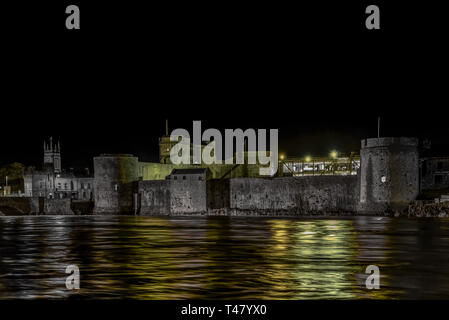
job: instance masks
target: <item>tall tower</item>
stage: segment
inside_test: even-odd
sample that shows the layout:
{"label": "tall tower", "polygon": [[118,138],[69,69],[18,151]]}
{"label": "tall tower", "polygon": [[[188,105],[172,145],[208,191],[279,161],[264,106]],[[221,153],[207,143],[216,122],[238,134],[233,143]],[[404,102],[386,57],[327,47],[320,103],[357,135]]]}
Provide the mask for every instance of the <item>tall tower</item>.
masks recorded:
{"label": "tall tower", "polygon": [[61,164],[60,145],[59,140],[57,144],[53,144],[53,140],[51,136],[48,145],[44,140],[44,167],[51,167],[55,173],[60,173],[61,171]]}
{"label": "tall tower", "polygon": [[414,138],[400,137],[381,137],[362,140],[361,147],[360,190],[360,205],[359,210],[369,212],[381,211],[389,208],[394,210],[405,207],[410,201],[415,200],[419,192],[419,162],[418,139]]}
{"label": "tall tower", "polygon": [[178,142],[174,141],[170,141],[170,138],[168,126],[168,120],[166,120],[166,127],[165,136],[161,137],[159,140],[159,145],[160,163],[166,164],[170,164],[171,163],[170,156],[170,152],[172,148]]}

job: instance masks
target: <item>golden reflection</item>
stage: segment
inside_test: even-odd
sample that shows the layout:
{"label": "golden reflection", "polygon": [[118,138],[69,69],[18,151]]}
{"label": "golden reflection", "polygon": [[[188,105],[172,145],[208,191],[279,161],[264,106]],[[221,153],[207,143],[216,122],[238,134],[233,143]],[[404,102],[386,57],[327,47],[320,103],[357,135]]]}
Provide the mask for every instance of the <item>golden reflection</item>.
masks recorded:
{"label": "golden reflection", "polygon": [[[65,289],[65,267],[70,264],[78,264],[81,274],[81,297],[106,299],[113,298],[148,299],[354,299],[365,298],[374,299],[427,297],[436,298],[449,295],[449,276],[446,255],[449,249],[447,230],[449,221],[405,220],[380,217],[366,217],[323,219],[250,218],[234,217],[164,217],[114,216],[60,217],[0,217],[0,240],[2,244],[0,288],[0,298],[64,298],[78,294]],[[368,290],[365,286],[366,275],[365,270],[368,265],[378,265],[381,273],[381,290]]]}

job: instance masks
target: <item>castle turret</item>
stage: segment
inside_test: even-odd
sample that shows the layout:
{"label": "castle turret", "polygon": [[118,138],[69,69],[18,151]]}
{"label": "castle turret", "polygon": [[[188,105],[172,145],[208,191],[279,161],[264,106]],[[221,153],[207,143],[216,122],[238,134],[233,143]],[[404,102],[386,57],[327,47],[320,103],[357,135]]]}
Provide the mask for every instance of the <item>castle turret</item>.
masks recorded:
{"label": "castle turret", "polygon": [[407,204],[418,196],[419,190],[419,163],[418,138],[397,137],[385,137],[383,138],[374,138],[362,140],[361,145],[360,190],[360,201],[359,210],[365,212],[371,212],[382,211],[388,209],[394,210],[404,208]]}
{"label": "castle turret", "polygon": [[94,158],[94,186],[95,204],[94,213],[101,214],[108,214],[129,213],[133,212],[133,196],[139,175],[138,158],[131,155],[123,154],[117,154],[113,155],[107,154],[103,154]]}

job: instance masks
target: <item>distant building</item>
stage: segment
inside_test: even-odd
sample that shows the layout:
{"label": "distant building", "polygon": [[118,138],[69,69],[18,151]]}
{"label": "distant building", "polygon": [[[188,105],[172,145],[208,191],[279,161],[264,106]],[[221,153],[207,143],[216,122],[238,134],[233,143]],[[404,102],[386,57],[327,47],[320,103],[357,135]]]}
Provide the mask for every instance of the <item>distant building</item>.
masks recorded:
{"label": "distant building", "polygon": [[429,157],[421,159],[421,190],[449,189],[449,156],[445,157]]}
{"label": "distant building", "polygon": [[93,182],[94,178],[89,174],[88,170],[82,173],[77,173],[73,170],[67,171],[62,170],[61,162],[60,143],[54,144],[51,137],[49,143],[44,142],[44,159],[42,168],[38,169],[34,167],[27,167],[24,171],[24,188],[26,196],[63,199],[67,198],[77,200],[93,200]]}
{"label": "distant building", "polygon": [[294,158],[280,159],[279,170],[279,175],[286,176],[292,176],[299,177],[297,176],[322,175],[356,175],[360,167],[360,154],[352,153],[348,156],[338,156],[338,154],[334,157],[313,157],[309,156],[302,158]]}

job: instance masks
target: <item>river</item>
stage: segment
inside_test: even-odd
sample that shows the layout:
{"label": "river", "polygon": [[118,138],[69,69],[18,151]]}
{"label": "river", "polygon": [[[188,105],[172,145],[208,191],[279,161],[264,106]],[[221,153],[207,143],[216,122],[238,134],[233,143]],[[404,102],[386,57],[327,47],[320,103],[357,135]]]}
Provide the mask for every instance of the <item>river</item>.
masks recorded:
{"label": "river", "polygon": [[[0,216],[0,299],[70,298],[91,299],[129,298],[134,299],[385,299],[434,299],[449,298],[449,219],[418,219],[374,217],[327,218],[183,217],[84,216]],[[80,271],[80,291],[70,291],[65,286],[67,265],[77,265]],[[368,290],[365,285],[367,265],[377,265],[380,270],[380,290]]]}

